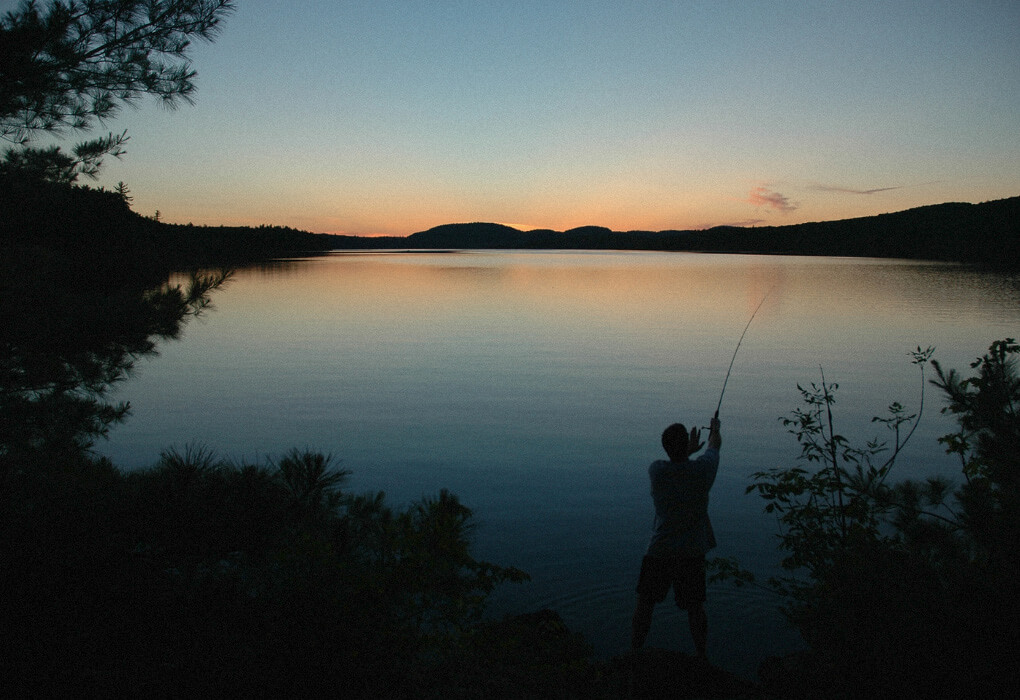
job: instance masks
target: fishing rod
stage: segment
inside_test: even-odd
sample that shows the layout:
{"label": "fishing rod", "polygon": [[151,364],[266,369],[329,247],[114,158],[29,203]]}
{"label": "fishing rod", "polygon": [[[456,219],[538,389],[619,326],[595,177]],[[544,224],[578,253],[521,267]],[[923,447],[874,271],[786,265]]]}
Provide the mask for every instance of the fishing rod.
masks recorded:
{"label": "fishing rod", "polygon": [[717,421],[722,401],[725,391],[733,366],[734,362],[743,340],[752,322],[760,309],[774,288],[773,285],[766,293],[758,304],[748,321],[739,339],[730,362],[724,381],[722,389],[714,416]]}

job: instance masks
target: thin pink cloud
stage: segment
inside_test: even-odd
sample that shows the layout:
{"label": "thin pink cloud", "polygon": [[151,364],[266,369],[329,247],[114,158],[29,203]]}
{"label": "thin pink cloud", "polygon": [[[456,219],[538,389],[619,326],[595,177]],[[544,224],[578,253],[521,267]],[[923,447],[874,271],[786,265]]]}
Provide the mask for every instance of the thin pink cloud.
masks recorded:
{"label": "thin pink cloud", "polygon": [[857,189],[846,187],[831,185],[818,184],[811,187],[811,189],[828,192],[865,195],[871,195],[887,191],[902,189],[904,186],[893,186],[868,189]]}
{"label": "thin pink cloud", "polygon": [[789,198],[764,186],[757,186],[752,189],[748,196],[747,202],[755,206],[762,207],[767,207],[784,212],[789,212],[797,209],[799,205],[790,201]]}

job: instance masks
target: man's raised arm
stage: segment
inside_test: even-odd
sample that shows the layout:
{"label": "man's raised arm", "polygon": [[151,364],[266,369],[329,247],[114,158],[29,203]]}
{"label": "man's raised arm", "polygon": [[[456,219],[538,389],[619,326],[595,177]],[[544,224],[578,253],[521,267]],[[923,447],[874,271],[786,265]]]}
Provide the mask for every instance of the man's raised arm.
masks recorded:
{"label": "man's raised arm", "polygon": [[720,422],[718,418],[713,417],[710,422],[710,430],[707,443],[709,448],[713,448],[718,450],[721,446]]}

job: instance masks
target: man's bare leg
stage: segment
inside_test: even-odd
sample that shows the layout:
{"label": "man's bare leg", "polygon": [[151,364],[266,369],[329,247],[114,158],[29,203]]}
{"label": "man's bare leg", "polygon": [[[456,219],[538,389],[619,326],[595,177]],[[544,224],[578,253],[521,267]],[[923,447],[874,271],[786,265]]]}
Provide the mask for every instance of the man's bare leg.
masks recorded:
{"label": "man's bare leg", "polygon": [[691,606],[688,610],[688,618],[690,631],[693,639],[698,659],[707,660],[706,650],[707,644],[707,634],[708,626],[707,617],[703,604],[699,602]]}
{"label": "man's bare leg", "polygon": [[640,649],[643,645],[650,629],[655,602],[645,598],[640,595],[638,600],[632,620],[632,650]]}

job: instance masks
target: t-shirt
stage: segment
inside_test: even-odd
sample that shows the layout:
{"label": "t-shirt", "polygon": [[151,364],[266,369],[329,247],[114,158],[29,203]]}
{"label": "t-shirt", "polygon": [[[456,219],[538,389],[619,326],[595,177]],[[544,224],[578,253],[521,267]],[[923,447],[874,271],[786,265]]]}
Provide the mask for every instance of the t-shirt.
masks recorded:
{"label": "t-shirt", "polygon": [[647,553],[651,556],[701,556],[717,545],[708,514],[709,491],[715,481],[719,462],[719,450],[709,447],[696,459],[680,463],[664,460],[657,460],[650,465],[651,493],[655,509],[653,532]]}

